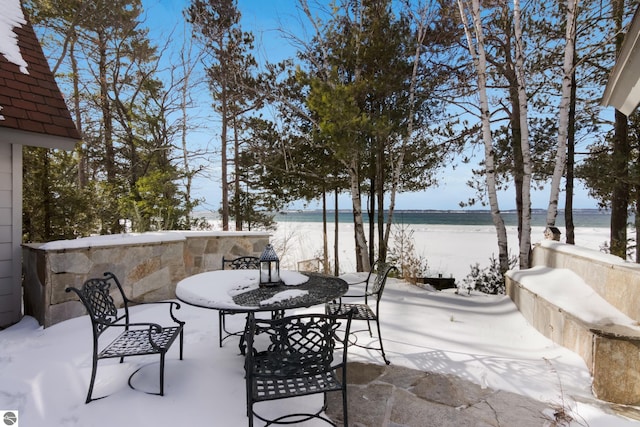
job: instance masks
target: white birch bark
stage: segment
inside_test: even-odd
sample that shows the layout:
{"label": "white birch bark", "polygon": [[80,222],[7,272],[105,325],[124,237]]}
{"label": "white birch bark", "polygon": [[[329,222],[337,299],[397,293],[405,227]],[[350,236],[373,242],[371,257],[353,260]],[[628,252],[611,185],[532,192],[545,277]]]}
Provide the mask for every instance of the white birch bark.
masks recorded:
{"label": "white birch bark", "polygon": [[484,47],[484,36],[481,21],[479,0],[471,0],[471,12],[476,43],[474,44],[466,13],[465,0],[458,0],[460,14],[468,44],[469,51],[472,56],[478,79],[478,92],[480,103],[482,137],[484,145],[487,192],[493,221],[497,234],[499,253],[500,270],[505,272],[508,268],[508,256],[507,235],[504,221],[501,215],[498,202],[494,154],[492,140],[489,105],[487,91],[486,58],[486,53]]}
{"label": "white birch bark", "polygon": [[547,226],[554,226],[557,215],[561,180],[566,166],[567,143],[568,135],[569,112],[572,84],[572,74],[574,66],[574,58],[576,27],[576,20],[577,0],[567,0],[566,21],[565,46],[563,66],[561,99],[559,109],[559,118],[557,154],[551,183],[549,203],[547,212],[546,223]]}
{"label": "white birch bark", "polygon": [[522,227],[520,239],[519,261],[519,265],[521,269],[529,268],[529,256],[531,249],[531,178],[532,174],[528,127],[528,104],[526,90],[526,82],[524,64],[524,53],[522,37],[521,12],[519,0],[514,0],[514,27],[516,59],[515,67],[518,89],[518,98],[520,110],[521,140],[521,145],[523,165],[522,206],[523,211],[522,216]]}
{"label": "white birch bark", "polygon": [[417,75],[423,43],[426,36],[426,8],[423,8],[418,19],[416,33],[416,46],[413,64],[411,81],[409,89],[409,109],[407,129],[407,136],[402,139],[397,155],[396,161],[392,164],[392,183],[390,193],[390,200],[388,212],[388,216],[384,236],[385,246],[388,247],[388,243],[392,226],[397,192],[400,184],[401,174],[403,168],[408,139],[412,137],[414,126],[414,110],[415,92],[417,84]]}

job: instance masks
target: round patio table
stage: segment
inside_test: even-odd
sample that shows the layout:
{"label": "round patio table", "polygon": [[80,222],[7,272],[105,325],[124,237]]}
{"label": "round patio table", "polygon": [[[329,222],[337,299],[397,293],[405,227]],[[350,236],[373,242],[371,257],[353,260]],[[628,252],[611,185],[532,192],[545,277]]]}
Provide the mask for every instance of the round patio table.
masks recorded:
{"label": "round patio table", "polygon": [[[280,271],[281,282],[275,285],[260,287],[259,282],[259,270],[251,269],[242,270],[218,270],[197,274],[181,280],[176,287],[176,295],[178,299],[193,306],[238,313],[245,313],[263,311],[279,312],[289,309],[308,307],[321,304],[337,299],[346,293],[348,289],[348,283],[338,277],[309,272]],[[241,334],[240,350],[244,355],[244,343]]]}

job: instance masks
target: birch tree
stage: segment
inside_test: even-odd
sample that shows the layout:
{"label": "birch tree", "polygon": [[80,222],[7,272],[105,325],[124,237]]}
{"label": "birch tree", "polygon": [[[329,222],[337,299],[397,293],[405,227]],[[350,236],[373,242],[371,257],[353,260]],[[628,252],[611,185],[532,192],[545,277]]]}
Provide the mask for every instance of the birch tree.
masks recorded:
{"label": "birch tree", "polygon": [[[484,36],[480,13],[480,7],[479,0],[471,0],[471,4],[464,0],[458,0],[459,11],[465,34],[470,55],[472,59],[477,76],[478,95],[480,103],[481,128],[485,160],[487,193],[493,222],[496,230],[499,252],[499,263],[502,273],[509,269],[507,234],[503,218],[502,218],[498,202],[494,153],[491,126],[491,115],[489,107],[487,84],[487,66]],[[467,15],[470,11],[473,27],[468,23]]]}
{"label": "birch tree", "polygon": [[529,255],[531,248],[531,197],[530,192],[532,171],[529,141],[528,110],[528,105],[526,89],[526,81],[524,61],[524,52],[521,17],[520,0],[514,0],[514,26],[516,61],[516,73],[518,85],[518,96],[520,111],[521,141],[521,147],[523,167],[522,204],[523,209],[522,220],[522,226],[520,238],[519,264],[521,269],[529,268]]}
{"label": "birch tree", "polygon": [[567,145],[569,126],[569,119],[574,77],[575,41],[576,33],[576,12],[578,5],[578,0],[568,0],[566,11],[566,25],[561,97],[558,115],[559,119],[557,152],[550,190],[550,195],[546,221],[546,226],[554,226],[557,215],[561,180],[566,166]]}

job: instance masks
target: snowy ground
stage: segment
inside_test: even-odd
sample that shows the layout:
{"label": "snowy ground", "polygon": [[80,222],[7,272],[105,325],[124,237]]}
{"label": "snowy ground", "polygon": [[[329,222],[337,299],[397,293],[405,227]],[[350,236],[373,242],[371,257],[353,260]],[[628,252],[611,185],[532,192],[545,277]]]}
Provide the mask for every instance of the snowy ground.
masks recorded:
{"label": "snowy ground", "polygon": [[[0,333],[0,410],[17,410],[22,427],[67,426],[195,426],[214,425],[237,426],[246,425],[243,361],[234,342],[227,341],[222,349],[217,346],[217,315],[215,311],[183,305],[179,312],[181,319],[186,321],[185,359],[179,362],[176,348],[170,352],[166,369],[166,393],[164,397],[150,395],[128,388],[128,375],[141,365],[148,364],[134,378],[136,387],[147,390],[157,388],[157,357],[133,358],[123,365],[102,361],[98,373],[97,395],[110,394],[107,398],[84,405],[91,364],[90,321],[85,317],[76,318],[42,330],[31,317]],[[484,386],[513,392],[566,408],[575,419],[573,426],[608,427],[636,426],[640,423],[610,413],[607,406],[591,397],[591,377],[584,363],[577,355],[545,338],[529,325],[507,297],[478,294],[458,295],[451,292],[432,292],[391,278],[386,291],[382,308],[382,329],[388,356],[393,364],[428,371],[455,375]],[[379,354],[358,348],[350,348],[350,360],[382,364]],[[157,319],[160,313],[155,309],[136,307],[133,314],[145,319]],[[269,410],[275,412],[288,409],[290,401],[269,402]],[[318,405],[322,397],[314,396],[300,400],[296,405]],[[231,316],[230,321],[242,326],[241,316]],[[352,282],[357,275],[352,274],[345,277]],[[307,310],[322,310],[316,306]],[[317,425],[311,421],[306,426]]]}

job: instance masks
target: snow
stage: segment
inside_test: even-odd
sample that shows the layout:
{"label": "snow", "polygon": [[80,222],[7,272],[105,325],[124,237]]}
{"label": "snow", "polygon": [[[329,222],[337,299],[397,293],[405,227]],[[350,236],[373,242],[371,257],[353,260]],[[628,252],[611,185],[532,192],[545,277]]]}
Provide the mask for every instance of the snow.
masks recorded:
{"label": "snow", "polygon": [[[201,273],[188,277],[180,282],[180,286],[176,290],[177,297],[198,306],[214,306],[230,310],[240,310],[244,308],[233,301],[233,296],[259,287],[258,275],[257,270],[226,270]],[[281,273],[281,279],[285,285],[293,287],[300,285],[308,281],[308,277],[295,271],[283,271]],[[308,293],[302,290],[291,289],[274,295],[269,301],[263,301],[263,305],[292,298]]]}
{"label": "snow", "polygon": [[13,30],[16,27],[26,24],[21,5],[20,0],[4,0],[2,6],[3,12],[0,16],[0,53],[10,62],[20,67],[20,71],[25,74],[29,74],[27,69],[28,65],[22,56],[19,49],[17,36]]}
{"label": "snow", "polygon": [[284,301],[306,295],[308,294],[308,291],[291,289],[293,290],[288,290],[280,292],[276,294],[272,297],[264,300],[259,303],[264,306],[273,304],[279,302]]}
{"label": "snow", "polygon": [[[158,389],[158,357],[154,356],[131,358],[122,364],[112,361],[100,361],[95,394],[106,398],[84,405],[91,369],[91,340],[90,323],[86,315],[43,329],[30,316],[0,333],[0,411],[17,410],[23,426],[35,427],[64,426],[98,427],[116,425],[125,427],[191,425],[247,425],[243,360],[233,340],[227,340],[222,348],[218,348],[218,312],[183,304],[176,313],[185,323],[185,359],[179,361],[177,345],[168,353],[166,361],[165,397],[142,393]],[[443,374],[452,374],[485,387],[508,391],[563,407],[575,419],[571,426],[610,427],[640,426],[640,422],[616,415],[608,405],[594,398],[591,392],[591,376],[585,363],[578,355],[546,338],[528,323],[508,297],[484,295],[477,292],[457,294],[452,290],[438,292],[417,287],[396,279],[389,279],[381,305],[381,326],[388,357],[394,365]],[[495,244],[495,235],[481,227],[446,228],[430,226],[415,232],[417,250],[424,251],[432,265],[442,265],[459,280],[471,262],[487,261]],[[606,321],[614,312],[582,286],[580,280],[564,271],[542,271],[545,281],[562,281],[568,292],[558,297],[568,309],[587,307],[593,320]],[[319,225],[301,224],[281,259],[311,258],[322,241]],[[135,320],[160,322],[164,311],[161,307],[135,306],[131,309]],[[577,230],[578,239],[594,250],[606,237],[606,230]],[[378,352],[349,347],[349,360],[383,365]],[[344,270],[352,262],[348,257],[353,231],[344,226],[340,235]],[[257,272],[245,271],[235,285],[238,293],[242,287],[257,286]],[[231,280],[225,279],[209,287],[216,290],[206,298],[230,298],[226,290]],[[321,404],[322,396],[309,396],[294,402],[301,410]],[[292,402],[282,400],[267,403],[273,413],[290,411]],[[241,330],[244,325],[244,316],[227,316],[228,330]],[[295,292],[296,272],[281,271],[282,278]],[[342,276],[350,284],[366,278],[365,273],[349,273]],[[557,285],[528,284],[541,287],[535,291],[556,294]],[[366,333],[358,336],[362,344],[376,344],[377,337],[370,338]],[[323,312],[323,306],[286,312],[291,314],[309,311]],[[288,229],[278,231],[273,238],[280,239],[295,226],[290,223]],[[130,389],[127,383],[129,376],[141,367],[132,381],[137,390]],[[611,318],[613,322],[631,322],[628,318]],[[305,426],[325,425],[309,422]],[[582,248],[565,248],[576,252]]]}
{"label": "snow", "polygon": [[87,237],[70,240],[53,241],[42,244],[38,248],[44,250],[60,250],[84,248],[113,246],[122,245],[140,244],[159,243],[173,241],[180,241],[185,239],[184,235],[180,233],[157,232],[148,232],[144,233],[128,233]]}
{"label": "snow", "polygon": [[[571,270],[558,268],[552,268],[537,266],[527,270],[511,271],[507,274],[527,289],[548,301],[552,301],[559,308],[586,322],[602,326],[618,325],[627,326],[636,330],[640,335],[640,328],[638,322],[626,316],[603,298],[581,278]],[[583,249],[572,248],[577,253],[586,253]],[[565,252],[572,249],[568,247]]]}
{"label": "snow", "polygon": [[575,255],[584,257],[611,264],[614,266],[621,266],[629,268],[634,268],[640,270],[640,265],[624,260],[617,256],[601,252],[590,248],[573,245],[567,245],[551,240],[544,240],[540,242],[540,246],[551,248],[559,252],[569,253]]}
{"label": "snow", "polygon": [[[0,410],[17,410],[23,426],[127,426],[220,425],[231,426],[246,425],[243,361],[234,342],[228,340],[222,348],[218,347],[218,317],[216,311],[183,304],[176,314],[186,322],[184,360],[178,360],[177,345],[168,353],[166,362],[165,397],[142,393],[158,387],[158,357],[154,356],[131,358],[122,364],[112,361],[100,361],[95,394],[106,398],[84,405],[91,368],[91,340],[90,323],[86,315],[43,329],[30,316],[0,333],[1,348],[0,361]],[[448,291],[436,292],[425,290],[396,279],[389,279],[381,307],[382,329],[388,356],[394,365],[458,376],[486,387],[510,391],[556,405],[562,404],[575,420],[572,426],[609,427],[636,427],[639,423],[611,413],[591,395],[591,378],[587,368],[579,356],[547,339],[528,324],[508,297],[478,294],[460,295]],[[135,320],[158,322],[167,307],[135,306],[132,311]],[[349,347],[349,360],[382,364],[380,354],[355,347]],[[301,409],[320,405],[323,397],[316,395],[297,400],[295,404]],[[269,410],[275,412],[291,410],[291,401],[282,400],[267,403]],[[243,328],[243,316],[227,317],[228,328]],[[350,282],[365,278],[362,273],[352,273],[343,277]],[[143,367],[133,378],[134,391],[127,386],[127,379],[138,367]],[[297,311],[323,311],[322,306]],[[363,333],[359,339],[376,341]],[[308,422],[305,426],[325,425]]]}
{"label": "snow", "polygon": [[[159,232],[131,233],[125,233],[109,235],[100,235],[80,238],[72,240],[61,240],[48,242],[38,246],[39,249],[46,250],[65,250],[70,249],[103,247],[119,245],[146,244],[156,244],[164,242],[177,241],[185,240],[188,237],[211,237],[228,235],[229,231],[161,231]],[[237,235],[269,235],[269,233],[257,232],[241,232]]]}

